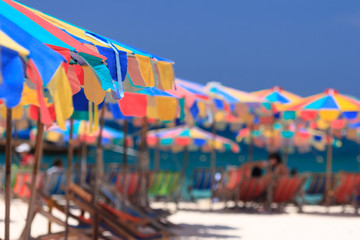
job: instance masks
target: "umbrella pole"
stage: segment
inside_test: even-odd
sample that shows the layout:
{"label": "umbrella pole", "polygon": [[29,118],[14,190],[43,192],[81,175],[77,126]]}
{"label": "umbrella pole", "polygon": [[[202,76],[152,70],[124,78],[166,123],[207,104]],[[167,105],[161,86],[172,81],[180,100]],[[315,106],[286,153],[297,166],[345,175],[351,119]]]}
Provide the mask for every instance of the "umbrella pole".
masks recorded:
{"label": "umbrella pole", "polygon": [[146,205],[147,191],[147,183],[146,170],[148,165],[146,157],[147,145],[147,141],[146,137],[147,133],[147,117],[144,117],[141,129],[141,140],[139,152],[140,168],[141,184],[141,188],[139,201],[140,205],[143,203]]}
{"label": "umbrella pole", "polygon": [[[99,135],[97,140],[96,155],[96,156],[95,179],[92,199],[92,203],[94,207],[97,205],[97,197],[99,185],[100,177],[100,171],[101,171],[100,167],[103,167],[102,160],[102,153],[103,155],[102,148],[102,135],[104,123],[104,119],[105,107],[104,105],[101,110],[100,117],[100,130]],[[97,238],[98,240],[98,234],[99,216],[97,211],[96,210],[93,217],[92,230],[92,239],[96,240]]]}
{"label": "umbrella pole", "polygon": [[184,182],[186,178],[186,174],[188,166],[189,156],[189,149],[187,145],[186,147],[184,147],[183,161],[183,165],[181,175],[182,181]]}
{"label": "umbrella pole", "polygon": [[250,127],[249,136],[248,152],[248,162],[252,162],[253,160],[253,141],[252,130],[253,128],[251,123]]}
{"label": "umbrella pole", "polygon": [[5,160],[5,239],[8,240],[10,237],[10,211],[11,191],[11,150],[12,130],[11,132],[12,126],[12,109],[8,108],[7,107],[6,118],[6,139]]}
{"label": "umbrella pole", "polygon": [[40,163],[42,154],[43,140],[44,126],[42,122],[41,121],[40,112],[39,114],[37,124],[37,134],[36,141],[35,158],[34,162],[32,178],[30,188],[30,197],[29,201],[27,214],[26,223],[24,230],[24,236],[23,240],[25,240],[30,239],[31,229],[31,225],[33,218],[33,214],[35,205],[36,187],[36,183],[37,175],[39,171],[40,167]]}
{"label": "umbrella pole", "polygon": [[71,180],[71,166],[73,159],[73,120],[74,119],[70,118],[70,129],[69,133],[68,152],[67,166],[66,183],[67,183],[66,186],[66,210],[65,229],[65,240],[69,239],[68,238],[69,229],[68,220],[70,211],[69,206],[69,202],[70,188],[69,188]]}
{"label": "umbrella pole", "polygon": [[122,202],[123,202],[122,205],[121,205],[124,211],[125,207],[124,205],[127,197],[127,185],[126,181],[127,171],[127,151],[128,143],[127,145],[128,127],[128,120],[124,120],[123,123],[123,131],[124,135],[123,148],[123,167],[122,171],[123,173],[122,177],[122,181],[124,188],[123,194],[123,198],[121,198]]}
{"label": "umbrella pole", "polygon": [[212,126],[213,143],[212,145],[211,152],[211,161],[210,165],[212,174],[212,180],[214,179],[216,164],[216,151],[215,147],[216,133],[216,125],[215,120]]}
{"label": "umbrella pole", "polygon": [[358,142],[357,140],[359,147],[359,154],[357,159],[359,166],[359,172],[360,170],[360,137],[358,134],[358,140],[357,138]]}
{"label": "umbrella pole", "polygon": [[[158,136],[158,125],[157,123],[156,125],[156,129],[155,131],[157,139],[156,145],[154,151],[154,171],[159,171],[160,167],[160,142],[159,142],[160,140]],[[158,123],[158,121],[156,122]]]}
{"label": "umbrella pole", "polygon": [[81,186],[84,187],[86,183],[87,165],[87,145],[85,140],[81,142],[81,155],[80,172],[81,172],[80,181]]}
{"label": "umbrella pole", "polygon": [[326,175],[326,206],[328,207],[330,204],[331,184],[331,180],[332,166],[332,138],[333,140],[332,128],[330,127],[329,131],[329,135],[327,151],[327,156]]}

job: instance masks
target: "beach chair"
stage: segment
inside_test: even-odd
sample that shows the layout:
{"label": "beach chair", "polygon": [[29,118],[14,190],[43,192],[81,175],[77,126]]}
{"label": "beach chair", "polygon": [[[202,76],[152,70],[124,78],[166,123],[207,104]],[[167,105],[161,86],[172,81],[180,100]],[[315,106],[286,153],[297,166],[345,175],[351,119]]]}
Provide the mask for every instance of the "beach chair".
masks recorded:
{"label": "beach chair", "polygon": [[212,169],[208,168],[195,168],[193,172],[190,179],[190,183],[188,187],[188,192],[190,196],[190,197],[193,201],[195,199],[193,193],[195,191],[210,191],[211,193],[211,199],[214,195],[213,191],[214,189],[215,179],[213,175],[214,173],[222,173],[222,169],[217,169],[213,172]]}
{"label": "beach chair", "polygon": [[[303,186],[308,176],[306,175],[298,175],[300,176],[288,177],[282,177],[275,179],[275,181],[269,197],[268,198],[268,206],[270,207],[272,203],[274,203],[278,204],[279,209],[285,205],[283,204],[290,203],[296,203],[296,198],[300,193],[303,189]],[[302,205],[298,205],[300,213],[302,210]]]}
{"label": "beach chair", "polygon": [[[27,186],[31,183],[32,177],[32,172],[18,171],[16,174],[15,182],[13,188],[13,195],[18,198],[24,199],[28,199],[30,196],[30,188]],[[38,173],[36,184],[36,188],[41,188],[43,181],[42,182],[44,175],[43,173]]]}
{"label": "beach chair", "polygon": [[236,192],[236,197],[235,202],[240,201],[245,203],[248,202],[264,202],[264,199],[259,199],[264,196],[267,190],[272,179],[272,175],[266,175],[261,177],[255,178],[243,178],[240,183]]}
{"label": "beach chair", "polygon": [[42,184],[43,192],[49,196],[58,195],[64,195],[65,193],[64,187],[66,184],[66,178],[64,170],[59,172],[55,172],[50,174],[45,174],[44,177],[44,183]]}
{"label": "beach chair", "polygon": [[338,183],[335,187],[334,191],[330,192],[331,201],[332,199],[331,203],[337,205],[343,205],[350,204],[356,207],[356,197],[358,196],[360,188],[360,174],[350,173],[341,172],[340,174],[339,172],[339,179]]}
{"label": "beach chair", "polygon": [[71,193],[69,197],[75,204],[77,206],[81,209],[88,212],[93,216],[96,212],[99,216],[100,224],[106,226],[109,230],[117,235],[122,237],[126,239],[170,239],[171,233],[163,230],[157,230],[152,233],[143,233],[140,229],[139,231],[139,226],[144,226],[147,222],[133,222],[134,218],[133,217],[112,208],[100,202],[93,206],[92,201],[92,196],[74,183],[70,183],[70,191]]}
{"label": "beach chair", "polygon": [[151,196],[156,197],[165,197],[166,199],[177,200],[176,197],[178,196],[174,196],[179,189],[180,179],[180,172],[162,171],[157,171],[159,172],[154,172],[150,173],[150,179],[149,190],[148,192]]}
{"label": "beach chair", "polygon": [[225,172],[221,182],[214,192],[214,196],[217,197],[222,200],[226,201],[233,200],[235,201],[236,194],[238,191],[239,186],[241,182],[244,178],[248,178],[250,177],[250,173],[247,169],[241,168],[230,168]]}
{"label": "beach chair", "polygon": [[129,172],[123,173],[125,172],[121,172],[116,175],[116,179],[114,179],[115,182],[114,189],[120,193],[130,197],[137,194],[139,192],[140,188],[140,176],[138,172]]}
{"label": "beach chair", "polygon": [[[312,173],[307,180],[304,185],[304,188],[297,200],[298,204],[304,205],[305,204],[309,204],[313,205],[320,204],[324,204],[325,202],[326,179],[326,174],[322,173]],[[337,178],[335,174],[331,174],[331,189],[333,189],[336,183]]]}

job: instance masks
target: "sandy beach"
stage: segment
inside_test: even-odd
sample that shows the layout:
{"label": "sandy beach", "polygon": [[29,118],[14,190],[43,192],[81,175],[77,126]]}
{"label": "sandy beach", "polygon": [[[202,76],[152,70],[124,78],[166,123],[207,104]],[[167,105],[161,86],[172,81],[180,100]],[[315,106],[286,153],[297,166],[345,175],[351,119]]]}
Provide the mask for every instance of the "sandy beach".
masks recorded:
{"label": "sandy beach", "polygon": [[[224,239],[267,240],[271,239],[284,240],[322,239],[335,240],[339,239],[350,240],[355,240],[359,239],[360,231],[360,217],[354,215],[352,208],[346,208],[344,214],[341,207],[332,207],[328,214],[325,207],[309,206],[304,208],[306,213],[300,214],[292,207],[286,208],[286,213],[275,213],[271,214],[246,212],[242,210],[224,209],[224,205],[220,203],[214,205],[212,210],[209,209],[209,200],[203,200],[197,203],[179,203],[180,210],[168,218],[178,226],[172,230],[178,235],[177,239]],[[11,209],[12,213],[11,224],[11,239],[18,239],[24,226],[26,215],[27,205],[23,202],[19,200],[13,200]],[[37,215],[33,222],[32,235],[34,237],[47,233],[47,221],[42,215]],[[4,232],[4,203],[1,199],[0,224],[0,237],[3,238]],[[153,206],[167,208],[174,211],[174,204],[154,203]],[[53,223],[52,231],[59,231],[64,228]],[[63,217],[63,216],[54,210],[56,216]]]}

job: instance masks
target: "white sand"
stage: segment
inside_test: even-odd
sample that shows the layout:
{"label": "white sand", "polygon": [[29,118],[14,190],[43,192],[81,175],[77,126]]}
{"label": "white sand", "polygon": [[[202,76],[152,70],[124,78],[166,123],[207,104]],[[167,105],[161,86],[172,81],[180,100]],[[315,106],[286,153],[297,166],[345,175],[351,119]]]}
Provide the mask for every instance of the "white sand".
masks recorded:
{"label": "white sand", "polygon": [[[209,211],[209,203],[206,199],[197,204],[191,203],[180,203],[181,210],[177,212],[169,218],[173,223],[178,224],[179,228],[172,230],[179,235],[179,239],[223,239],[268,240],[298,240],[312,239],[343,240],[360,240],[360,216],[354,216],[352,208],[347,208],[345,213],[341,213],[342,208],[338,207],[334,207],[330,208],[330,214],[326,213],[326,209],[322,207],[308,207],[304,208],[306,214],[298,214],[294,208],[290,207],[286,209],[287,213],[277,214],[270,214],[246,213],[240,210],[223,210],[223,204],[216,204],[213,211]],[[26,215],[27,205],[19,200],[12,201],[11,215],[11,239],[18,239],[24,226]],[[47,233],[47,220],[39,214],[34,221],[32,229],[32,237]],[[0,238],[4,237],[4,203],[1,199],[0,218]],[[53,231],[63,230],[60,226],[53,224]],[[169,204],[165,206],[173,211],[175,205]],[[165,207],[162,203],[155,203],[154,206],[159,207]],[[61,216],[60,214],[55,212],[56,216]]]}

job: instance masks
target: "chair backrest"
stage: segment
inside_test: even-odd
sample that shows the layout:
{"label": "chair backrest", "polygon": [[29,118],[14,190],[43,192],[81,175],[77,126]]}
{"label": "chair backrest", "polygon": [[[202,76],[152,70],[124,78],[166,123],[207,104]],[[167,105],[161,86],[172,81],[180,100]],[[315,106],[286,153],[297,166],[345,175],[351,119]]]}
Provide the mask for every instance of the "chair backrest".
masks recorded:
{"label": "chair backrest", "polygon": [[[31,184],[32,178],[32,172],[28,172],[18,171],[15,178],[15,182],[13,188],[13,193],[17,196],[24,198],[29,198],[30,196],[30,190],[28,186],[29,185]],[[44,176],[43,173],[38,173],[37,177],[36,186],[38,188],[40,188],[42,184],[43,176]]]}
{"label": "chair backrest", "polygon": [[180,173],[178,172],[164,171],[159,171],[157,172],[152,172],[150,175],[150,181],[149,192],[151,195],[158,196],[166,196],[172,194],[177,188],[179,184],[180,180]]}
{"label": "chair backrest", "polygon": [[306,180],[306,176],[296,176],[294,177],[282,177],[277,179],[274,186],[273,191],[273,197],[272,201],[276,203],[281,203],[288,202],[294,200],[297,194],[298,194]]}
{"label": "chair backrest", "polygon": [[121,172],[119,173],[118,173],[116,181],[115,186],[114,186],[117,191],[123,194],[124,194],[126,190],[126,195],[129,196],[136,194],[139,190],[140,182],[140,178],[139,173],[133,172],[127,172],[125,173]]}
{"label": "chair backrest", "polygon": [[271,176],[267,175],[257,178],[243,178],[240,184],[239,189],[238,196],[238,200],[245,201],[253,201],[255,200],[265,193],[268,188],[269,184],[271,180]]}
{"label": "chair backrest", "polygon": [[[322,174],[316,173],[317,174],[312,174],[310,178],[311,178],[311,182],[307,190],[306,189],[306,194],[314,195],[317,194],[323,194],[325,193],[326,185],[326,174]],[[335,175],[331,175],[331,187],[332,189],[335,184],[336,179]]]}
{"label": "chair backrest", "polygon": [[66,178],[65,173],[64,171],[60,171],[58,172],[54,172],[50,174],[47,174],[45,180],[46,178],[46,183],[43,184],[43,189],[44,193],[50,196],[55,195],[64,195],[65,193],[64,187],[66,184]]}
{"label": "chair backrest", "polygon": [[240,168],[232,168],[227,171],[228,177],[227,182],[224,184],[225,188],[230,189],[236,190],[239,186],[240,183],[243,178],[249,178],[250,176],[248,169]]}
{"label": "chair backrest", "polygon": [[340,178],[339,183],[336,187],[334,191],[334,196],[335,200],[338,204],[349,203],[351,202],[353,196],[354,197],[359,193],[360,179],[360,174],[350,173],[340,173]]}
{"label": "chair backrest", "polygon": [[198,168],[194,170],[192,177],[192,189],[197,190],[211,190],[212,187],[214,182],[213,171],[209,168]]}

